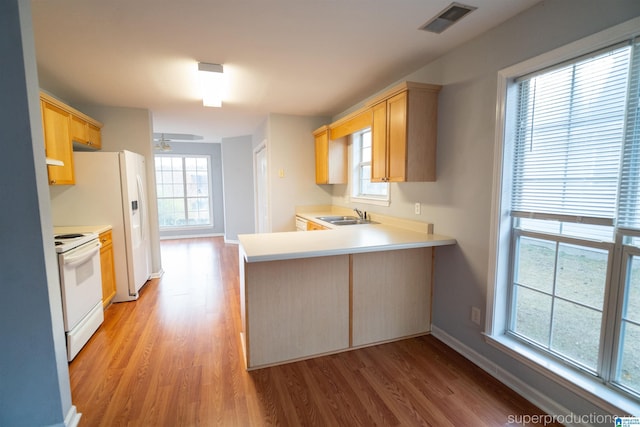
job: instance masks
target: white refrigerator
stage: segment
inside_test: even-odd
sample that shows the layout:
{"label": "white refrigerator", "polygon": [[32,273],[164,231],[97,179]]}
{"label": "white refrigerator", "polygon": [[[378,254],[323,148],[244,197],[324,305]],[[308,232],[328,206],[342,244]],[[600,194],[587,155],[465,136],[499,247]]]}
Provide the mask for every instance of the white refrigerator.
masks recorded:
{"label": "white refrigerator", "polygon": [[116,286],[117,290],[114,302],[132,301],[138,299],[140,288],[149,280],[151,267],[150,230],[149,225],[145,159],[142,155],[128,151],[119,152],[73,152],[76,185],[60,186],[50,186],[50,193],[53,222],[54,226],[112,225]]}

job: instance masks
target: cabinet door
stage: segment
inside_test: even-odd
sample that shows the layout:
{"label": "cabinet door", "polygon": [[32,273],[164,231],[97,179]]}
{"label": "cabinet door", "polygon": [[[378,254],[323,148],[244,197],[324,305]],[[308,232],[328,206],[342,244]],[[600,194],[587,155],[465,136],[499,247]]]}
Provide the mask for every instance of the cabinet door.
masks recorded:
{"label": "cabinet door", "polygon": [[401,182],[406,180],[407,148],[407,93],[403,92],[387,100],[387,123],[388,129],[387,133],[388,155],[387,163],[388,165],[387,175],[388,181],[395,182]]}
{"label": "cabinet door", "polygon": [[99,127],[91,123],[87,123],[88,137],[88,142],[91,147],[100,151],[101,147],[101,131]]}
{"label": "cabinet door", "polygon": [[49,183],[53,185],[63,185],[74,184],[72,144],[70,134],[70,117],[69,113],[57,107],[46,102],[42,102],[43,124],[45,143],[45,148],[47,157],[62,161],[65,166],[48,166]]}
{"label": "cabinet door", "polygon": [[387,107],[386,102],[381,102],[372,108],[373,115],[372,126],[372,147],[371,170],[371,182],[382,182],[386,181],[387,175]]}
{"label": "cabinet door", "polygon": [[84,120],[72,114],[70,120],[71,140],[83,144],[88,144],[88,135],[87,122]]}
{"label": "cabinet door", "polygon": [[329,153],[328,144],[328,132],[325,131],[315,136],[315,156],[316,178],[316,184],[328,184],[328,157]]}
{"label": "cabinet door", "polygon": [[355,347],[428,333],[431,328],[431,307],[432,247],[411,249],[352,254],[352,346]]}
{"label": "cabinet door", "polygon": [[115,270],[113,250],[112,239],[112,235],[111,230],[100,234],[99,239],[102,245],[100,253],[102,284],[102,295],[103,307],[106,307],[112,300],[116,293]]}

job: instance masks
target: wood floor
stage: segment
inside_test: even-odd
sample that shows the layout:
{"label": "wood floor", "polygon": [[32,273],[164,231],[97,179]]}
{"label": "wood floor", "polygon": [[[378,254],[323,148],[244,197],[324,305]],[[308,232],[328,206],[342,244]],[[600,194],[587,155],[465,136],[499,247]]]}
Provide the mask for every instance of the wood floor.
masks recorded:
{"label": "wood floor", "polygon": [[138,301],[114,304],[106,310],[104,324],[70,365],[70,373],[73,403],[82,414],[81,426],[371,426],[407,426],[420,425],[443,426],[490,426],[519,425],[517,416],[543,413],[434,338],[428,336],[250,372],[244,370],[240,337],[237,245],[226,245],[221,238],[162,241],[163,278],[146,284]]}

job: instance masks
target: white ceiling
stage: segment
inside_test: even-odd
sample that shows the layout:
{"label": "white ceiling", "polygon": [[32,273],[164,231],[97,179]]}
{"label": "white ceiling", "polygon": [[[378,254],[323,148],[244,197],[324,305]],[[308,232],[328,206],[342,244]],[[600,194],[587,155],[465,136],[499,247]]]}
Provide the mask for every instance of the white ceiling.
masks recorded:
{"label": "white ceiling", "polygon": [[[73,105],[90,104],[145,108],[153,112],[154,132],[198,134],[204,136],[204,141],[215,142],[222,138],[252,134],[270,113],[318,116],[333,116],[425,65],[439,56],[530,7],[541,0],[470,0],[465,3],[479,8],[439,35],[421,31],[417,28],[448,6],[448,0],[78,0],[31,0],[40,83],[43,88]],[[223,64],[231,84],[228,96],[220,109],[202,107],[197,88],[196,70],[198,61]]]}

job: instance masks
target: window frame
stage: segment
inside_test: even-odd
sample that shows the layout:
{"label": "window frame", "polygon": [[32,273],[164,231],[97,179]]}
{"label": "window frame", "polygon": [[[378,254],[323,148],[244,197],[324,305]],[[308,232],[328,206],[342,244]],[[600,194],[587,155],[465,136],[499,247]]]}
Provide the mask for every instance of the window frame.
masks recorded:
{"label": "window frame", "polygon": [[[212,183],[211,156],[200,154],[189,154],[168,153],[164,154],[154,154],[154,163],[157,158],[172,157],[177,157],[181,158],[183,169],[182,168],[183,178],[186,178],[186,173],[185,164],[187,158],[204,158],[207,163],[207,180],[208,194],[207,196],[209,208],[209,214],[210,222],[207,224],[187,224],[172,226],[163,226],[159,224],[159,229],[161,232],[185,230],[193,230],[212,229],[215,225],[215,219],[213,213],[213,192]],[[186,188],[187,184],[186,180],[183,180],[184,188],[184,195],[181,197],[185,204],[185,214],[188,218],[188,198]],[[156,196],[157,202],[162,199],[170,199],[169,197],[165,198],[165,197]],[[157,171],[154,164],[154,173],[158,172]],[[156,188],[158,184],[156,179]]]}
{"label": "window frame", "polygon": [[362,154],[362,135],[365,133],[371,133],[371,128],[366,128],[350,134],[351,142],[351,173],[350,188],[351,201],[361,203],[382,206],[390,206],[390,187],[389,183],[374,183],[374,185],[386,186],[386,195],[382,196],[378,196],[370,194],[362,193],[360,189],[362,181],[362,173],[363,167],[370,166],[372,161],[364,162],[361,160]]}
{"label": "window frame", "polygon": [[[498,71],[493,181],[487,285],[487,294],[485,324],[485,341],[543,375],[611,413],[639,413],[640,402],[624,392],[614,384],[605,385],[602,381],[584,373],[521,342],[507,333],[510,311],[511,293],[509,284],[512,277],[513,227],[509,205],[511,198],[511,173],[513,153],[513,145],[504,142],[514,139],[514,123],[509,121],[515,116],[512,109],[516,108],[517,88],[515,82],[518,77],[548,68],[637,36],[640,25],[639,17]],[[613,324],[621,312],[622,300],[618,296],[625,283],[619,277],[623,261],[621,251],[615,249],[611,266],[612,272],[607,281],[619,284],[605,295],[603,310],[609,313],[601,331],[608,339],[603,345],[605,365],[599,367],[608,379],[612,379],[614,366],[618,360],[619,346],[615,345],[620,333],[619,326]],[[617,231],[615,244],[620,243],[626,231]]]}

